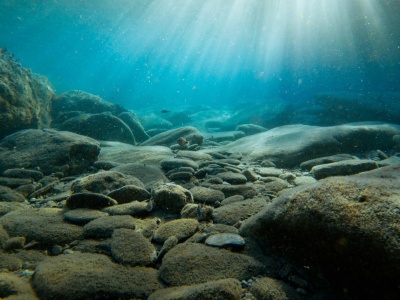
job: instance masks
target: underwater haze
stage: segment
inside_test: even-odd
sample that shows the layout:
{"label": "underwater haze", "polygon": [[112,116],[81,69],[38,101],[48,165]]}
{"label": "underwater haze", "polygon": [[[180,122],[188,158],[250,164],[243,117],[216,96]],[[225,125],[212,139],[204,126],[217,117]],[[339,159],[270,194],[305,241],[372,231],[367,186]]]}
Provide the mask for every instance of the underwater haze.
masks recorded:
{"label": "underwater haze", "polygon": [[0,0],[0,45],[13,52],[22,65],[48,77],[58,93],[70,90],[83,90],[100,96],[108,101],[120,104],[130,109],[138,109],[146,107],[172,108],[200,104],[219,107],[278,98],[290,101],[306,101],[318,93],[339,91],[358,94],[400,92],[400,39],[398,29],[400,25],[398,0],[231,0],[207,0],[203,1],[173,0],[100,0],[94,1],[70,0],[26,1]]}

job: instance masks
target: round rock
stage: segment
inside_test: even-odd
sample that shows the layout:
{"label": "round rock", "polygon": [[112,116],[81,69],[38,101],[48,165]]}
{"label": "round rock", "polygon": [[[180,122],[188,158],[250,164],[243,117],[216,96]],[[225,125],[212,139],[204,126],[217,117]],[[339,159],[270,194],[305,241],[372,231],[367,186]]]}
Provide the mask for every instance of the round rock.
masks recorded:
{"label": "round rock", "polygon": [[215,247],[224,248],[230,247],[235,248],[242,248],[245,246],[245,242],[243,238],[239,235],[238,234],[226,233],[218,233],[220,234],[216,234],[212,235],[206,239],[205,243],[206,245]]}
{"label": "round rock", "polygon": [[77,224],[85,224],[91,221],[101,217],[107,216],[108,214],[95,209],[79,208],[77,209],[70,210],[65,213],[64,214],[65,219],[70,222]]}
{"label": "round rock", "polygon": [[103,238],[111,237],[115,229],[122,228],[135,229],[135,219],[130,216],[105,216],[92,221],[87,224],[83,227],[84,233],[86,237]]}
{"label": "round rock", "polygon": [[223,173],[219,173],[216,175],[222,179],[222,180],[227,182],[231,184],[244,184],[247,182],[247,178],[243,174],[231,172],[221,172]]}
{"label": "round rock", "polygon": [[82,208],[89,208],[94,209],[101,208],[114,205],[116,205],[119,203],[117,201],[107,196],[101,194],[95,193],[75,193],[77,194],[73,194],[67,198],[66,203],[66,207],[71,208],[69,209]]}
{"label": "round rock", "polygon": [[153,240],[160,243],[164,243],[169,237],[174,236],[180,241],[188,238],[194,234],[197,230],[199,225],[198,221],[194,219],[179,219],[170,221],[160,226],[154,233]]}
{"label": "round rock", "polygon": [[128,185],[123,187],[122,187],[109,193],[108,196],[114,199],[120,204],[127,203],[131,202],[135,200],[141,201],[145,200],[150,199],[150,193],[145,189],[141,187],[139,187],[135,185]]}
{"label": "round rock", "polygon": [[154,203],[159,207],[167,210],[172,213],[179,213],[184,206],[188,203],[193,203],[193,197],[191,193],[186,189],[178,185],[170,183],[162,184],[155,187],[152,191],[152,195]]}
{"label": "round rock", "polygon": [[190,191],[193,196],[195,202],[205,203],[208,204],[212,204],[216,202],[217,201],[221,201],[225,199],[224,193],[220,191],[207,188],[203,187],[199,187],[197,186],[190,189]]}

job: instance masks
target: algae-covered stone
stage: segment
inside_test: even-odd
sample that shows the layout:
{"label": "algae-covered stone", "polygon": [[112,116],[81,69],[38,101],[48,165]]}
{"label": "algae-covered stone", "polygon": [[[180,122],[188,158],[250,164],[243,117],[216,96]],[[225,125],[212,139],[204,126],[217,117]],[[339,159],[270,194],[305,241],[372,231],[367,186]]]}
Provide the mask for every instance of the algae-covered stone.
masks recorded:
{"label": "algae-covered stone", "polygon": [[158,208],[164,209],[172,213],[179,213],[184,206],[188,203],[193,203],[193,197],[189,190],[177,185],[170,183],[165,184],[161,184],[154,187],[151,193],[153,198],[154,203],[156,204]]}
{"label": "algae-covered stone", "polygon": [[119,215],[115,216],[105,216],[94,220],[88,223],[83,227],[84,233],[86,237],[103,238],[111,237],[115,229],[122,228],[135,229],[135,219],[130,216],[124,215],[120,216]]}
{"label": "algae-covered stone", "polygon": [[162,243],[168,239],[169,237],[174,236],[179,240],[187,239],[191,236],[197,231],[199,224],[197,220],[193,219],[178,219],[176,220],[170,221],[160,226],[155,232],[153,238],[154,241]]}
{"label": "algae-covered stone", "polygon": [[164,256],[160,270],[160,278],[168,284],[173,286],[182,285],[187,285],[227,278],[235,278],[239,280],[247,279],[257,275],[264,271],[264,266],[252,257],[242,254],[232,252],[228,250],[210,247],[203,244],[195,243],[186,243],[177,245]]}
{"label": "algae-covered stone", "polygon": [[101,298],[116,299],[146,299],[152,292],[163,287],[158,280],[157,270],[143,267],[129,267],[120,265],[111,261],[109,257],[100,254],[78,253],[66,255],[61,255],[53,257],[49,257],[37,266],[33,278],[33,285],[40,299],[97,299]]}

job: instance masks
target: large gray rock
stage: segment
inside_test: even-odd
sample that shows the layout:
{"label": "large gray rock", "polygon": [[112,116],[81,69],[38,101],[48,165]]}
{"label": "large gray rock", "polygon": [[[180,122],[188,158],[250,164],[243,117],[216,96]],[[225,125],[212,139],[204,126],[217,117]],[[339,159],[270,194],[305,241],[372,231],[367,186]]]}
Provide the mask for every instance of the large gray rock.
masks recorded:
{"label": "large gray rock", "polygon": [[300,260],[302,265],[315,266],[324,270],[326,275],[336,278],[341,278],[340,282],[348,281],[345,286],[352,288],[358,284],[365,290],[375,286],[381,293],[386,293],[385,289],[392,290],[400,286],[400,228],[399,224],[400,200],[400,164],[395,165],[356,175],[344,177],[331,177],[310,185],[302,186],[289,190],[276,199],[264,210],[246,221],[241,228],[241,234],[253,237],[266,247],[273,247],[281,254],[285,254],[293,259]]}
{"label": "large gray rock", "polygon": [[31,129],[17,132],[4,138],[0,144],[0,173],[10,168],[21,168],[34,169],[39,168],[42,173],[47,174],[60,171],[66,174],[78,174],[84,171],[96,161],[100,150],[100,146],[98,142],[90,138],[69,132],[58,131],[47,129],[43,130]]}
{"label": "large gray rock", "polygon": [[46,78],[33,73],[28,69],[23,68],[18,62],[13,59],[13,55],[3,48],[0,51],[0,140],[7,135],[11,134],[20,130],[31,128],[39,128],[48,127],[51,122],[50,111],[51,101],[54,96],[54,91],[49,82]]}
{"label": "large gray rock", "polygon": [[33,278],[33,285],[40,299],[125,299],[146,299],[152,292],[163,287],[158,278],[157,270],[143,267],[128,267],[112,262],[110,258],[104,255],[99,254],[81,253],[75,253],[68,255],[61,255],[53,257],[49,257],[37,266]]}
{"label": "large gray rock", "polygon": [[154,136],[142,143],[143,146],[156,146],[154,145],[170,146],[177,143],[177,141],[180,137],[184,137],[191,144],[198,143],[199,140],[203,141],[203,136],[201,132],[194,127],[188,126],[183,127],[163,132]]}
{"label": "large gray rock", "polygon": [[[222,149],[232,152],[241,152],[244,158],[253,161],[270,160],[279,167],[294,167],[305,161],[323,156],[341,153],[358,153],[360,150],[365,151],[379,149],[384,150],[391,149],[396,145],[392,137],[400,133],[400,125],[381,123],[355,123],[337,126],[327,127],[322,127],[302,125],[290,125],[275,128],[266,132],[246,137],[226,145]],[[216,150],[208,150],[209,153]]]}
{"label": "large gray rock", "polygon": [[118,118],[110,114],[104,114],[81,115],[73,118],[71,118],[62,123],[61,128],[62,130],[74,132],[83,135],[88,136],[97,140],[113,141],[117,141],[121,142],[135,145],[136,141],[134,136],[131,130],[128,125]]}
{"label": "large gray rock", "polygon": [[150,137],[146,132],[142,125],[141,125],[140,121],[136,115],[132,112],[124,112],[117,116],[120,119],[126,124],[128,125],[132,132],[134,136],[136,141],[140,143],[150,138]]}

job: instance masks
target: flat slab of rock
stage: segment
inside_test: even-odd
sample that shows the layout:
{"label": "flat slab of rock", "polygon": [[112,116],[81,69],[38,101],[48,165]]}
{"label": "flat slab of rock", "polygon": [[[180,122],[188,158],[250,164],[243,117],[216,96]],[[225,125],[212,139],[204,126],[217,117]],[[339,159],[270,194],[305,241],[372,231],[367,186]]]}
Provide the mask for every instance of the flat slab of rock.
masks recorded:
{"label": "flat slab of rock", "polygon": [[26,238],[27,243],[33,241],[39,242],[40,246],[50,246],[67,244],[83,237],[83,230],[81,226],[71,224],[64,220],[64,217],[62,209],[52,208],[41,208],[39,209],[25,209],[13,211],[0,218],[0,223],[6,230],[10,236],[22,236]]}
{"label": "flat slab of rock", "polygon": [[50,174],[56,172],[62,172],[67,175],[74,174],[78,174],[84,171],[96,161],[100,150],[100,145],[96,140],[70,132],[52,130],[48,129],[42,130],[31,129],[20,131],[6,137],[0,142],[0,173],[11,168],[22,168],[31,169],[38,168],[45,174]]}
{"label": "flat slab of rock", "polygon": [[134,185],[126,185],[122,187],[109,193],[108,192],[108,196],[114,199],[120,204],[128,203],[136,200],[139,201],[143,201],[149,199],[150,199],[151,196],[149,192],[145,189],[141,187]]}
{"label": "flat slab of rock", "polygon": [[75,253],[73,254],[56,256],[47,258],[36,267],[33,279],[33,284],[37,293],[41,299],[96,299],[100,298],[117,299],[145,299],[153,292],[164,286],[159,282],[157,270],[143,267],[128,267],[112,262],[110,258],[104,255],[87,253]]}
{"label": "flat slab of rock", "polygon": [[177,140],[181,137],[185,138],[190,144],[196,143],[197,145],[199,140],[203,141],[203,136],[201,132],[194,127],[190,126],[185,126],[180,128],[168,130],[158,134],[143,142],[142,145],[145,146],[156,146],[154,145],[170,146],[177,143]]}
{"label": "flat slab of rock", "polygon": [[264,270],[264,266],[252,257],[242,254],[232,252],[228,250],[211,247],[197,243],[186,243],[182,244],[178,244],[165,255],[159,272],[161,279],[170,285],[176,286],[179,285],[188,285],[202,283],[215,280],[230,278],[234,278],[240,280],[246,279],[255,276]]}
{"label": "flat slab of rock", "polygon": [[[400,134],[400,125],[384,123],[356,123],[337,126],[324,127],[301,125],[290,125],[278,127],[265,132],[242,138],[227,145],[222,148],[223,150],[242,153],[244,159],[255,161],[269,160],[279,167],[294,167],[305,161],[320,157],[342,153],[353,153],[361,149],[365,151],[379,149],[391,149],[396,145],[393,140],[393,136]],[[218,150],[204,150],[203,152],[209,153],[215,151],[221,151],[220,147]]]}
{"label": "flat slab of rock", "polygon": [[363,172],[372,170],[378,168],[377,162],[370,160],[361,160],[356,159],[352,160],[344,160],[337,162],[325,164],[314,166],[311,170],[312,174],[316,179],[320,179],[332,176],[341,176],[357,174]]}
{"label": "flat slab of rock", "polygon": [[111,171],[116,171],[128,175],[134,176],[140,180],[146,187],[146,188],[150,187],[156,183],[160,183],[168,181],[168,180],[162,171],[159,166],[154,166],[149,164],[143,163],[128,163],[126,164],[122,164],[118,166],[111,169]]}
{"label": "flat slab of rock", "polygon": [[179,219],[170,221],[160,226],[154,233],[153,240],[160,243],[164,243],[169,237],[174,236],[180,241],[181,241],[190,237],[197,231],[199,224],[198,220],[192,219]]}
{"label": "flat slab of rock", "polygon": [[131,229],[119,228],[121,229],[115,229],[112,236],[111,247],[111,254],[114,259],[118,262],[125,265],[136,266],[148,266],[152,264],[155,260],[157,256],[156,250],[149,240],[145,238],[142,234]]}
{"label": "flat slab of rock", "polygon": [[267,207],[267,204],[264,198],[254,198],[238,202],[231,203],[214,209],[213,215],[213,219],[215,223],[219,223],[229,225],[234,225],[239,222],[244,220],[257,213]]}
{"label": "flat slab of rock", "polygon": [[189,167],[195,170],[199,169],[199,165],[195,162],[190,159],[183,159],[171,158],[167,158],[169,159],[165,159],[160,162],[162,168],[166,170],[169,170],[177,168],[185,167]]}
{"label": "flat slab of rock", "polygon": [[243,174],[231,172],[221,172],[223,173],[218,173],[216,176],[221,178],[222,180],[231,184],[245,184],[247,181],[247,179]]}
{"label": "flat slab of rock", "polygon": [[271,245],[281,253],[300,260],[302,264],[316,265],[324,270],[326,275],[341,279],[348,284],[354,281],[359,285],[368,289],[374,287],[381,293],[386,288],[390,290],[399,285],[400,271],[400,238],[399,234],[400,190],[400,165],[398,164],[351,176],[341,177],[333,177],[321,180],[314,184],[297,187],[284,193],[263,211],[249,219],[243,224],[240,230],[242,236],[251,236],[261,243]]}
{"label": "flat slab of rock", "polygon": [[149,213],[148,206],[148,202],[133,201],[129,203],[128,203],[111,206],[102,209],[102,211],[109,214],[110,215],[123,215],[140,216],[145,215]]}
{"label": "flat slab of rock", "polygon": [[235,279],[222,279],[218,280],[196,285],[173,287],[168,288],[159,290],[150,295],[149,300],[180,300],[201,299],[205,299],[206,296],[208,299],[229,300],[241,300],[241,293],[242,289],[239,281]]}
{"label": "flat slab of rock", "polygon": [[342,161],[343,160],[347,160],[354,159],[356,158],[349,154],[339,154],[335,155],[317,158],[300,163],[300,167],[304,170],[308,170],[308,171],[312,169],[312,167],[319,165],[324,164]]}
{"label": "flat slab of rock", "polygon": [[80,209],[76,209],[70,210],[64,213],[64,216],[66,220],[72,223],[77,224],[85,224],[91,221],[101,217],[107,216],[108,214],[95,209],[79,208]]}

